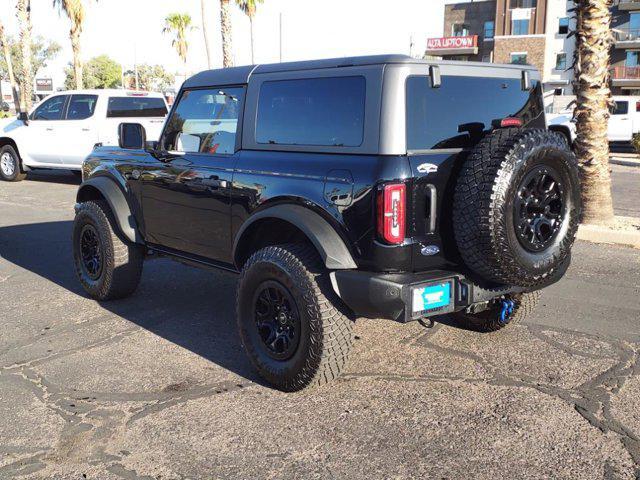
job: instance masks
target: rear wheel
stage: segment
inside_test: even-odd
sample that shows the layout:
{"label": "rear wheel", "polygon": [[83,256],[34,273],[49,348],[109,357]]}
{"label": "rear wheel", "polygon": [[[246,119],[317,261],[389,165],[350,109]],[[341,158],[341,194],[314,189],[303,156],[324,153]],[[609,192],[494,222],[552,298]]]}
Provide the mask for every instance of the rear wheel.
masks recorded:
{"label": "rear wheel", "polygon": [[22,172],[20,159],[15,149],[10,145],[4,145],[0,150],[0,178],[6,181],[20,181],[26,179],[26,174]]}
{"label": "rear wheel", "polygon": [[75,269],[78,279],[89,295],[97,300],[108,300],[126,297],[135,291],[140,281],[144,257],[144,249],[139,245],[123,241],[114,230],[112,217],[109,208],[105,203],[98,201],[88,201],[79,205],[74,222],[73,233],[73,248]]}
{"label": "rear wheel", "polygon": [[463,311],[452,314],[453,319],[458,323],[466,328],[477,331],[484,332],[490,332],[499,330],[510,324],[518,323],[525,319],[532,313],[539,302],[540,296],[540,290],[528,293],[514,294],[495,302],[486,310],[476,313],[468,313]]}
{"label": "rear wheel", "polygon": [[296,391],[307,387],[326,383],[336,378],[345,366],[352,343],[352,333],[353,323],[333,291],[326,271],[314,249],[305,244],[289,244],[266,247],[254,253],[244,265],[239,282],[237,296],[237,319],[241,340],[251,361],[261,376],[276,387],[285,391]]}

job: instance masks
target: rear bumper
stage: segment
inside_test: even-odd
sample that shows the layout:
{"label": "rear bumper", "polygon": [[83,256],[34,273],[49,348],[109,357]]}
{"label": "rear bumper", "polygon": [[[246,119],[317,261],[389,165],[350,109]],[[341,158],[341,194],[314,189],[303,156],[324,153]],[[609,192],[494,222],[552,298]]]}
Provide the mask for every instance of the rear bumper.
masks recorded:
{"label": "rear bumper", "polygon": [[[526,290],[520,287],[507,287],[488,290],[480,287],[469,280],[462,274],[449,271],[432,271],[427,273],[385,274],[348,270],[339,270],[331,273],[332,284],[335,291],[345,303],[358,317],[373,318],[384,318],[404,323],[421,318],[435,316],[462,310],[474,304],[491,300],[506,294],[520,293]],[[450,300],[447,305],[415,313],[412,310],[413,289],[450,282]]]}

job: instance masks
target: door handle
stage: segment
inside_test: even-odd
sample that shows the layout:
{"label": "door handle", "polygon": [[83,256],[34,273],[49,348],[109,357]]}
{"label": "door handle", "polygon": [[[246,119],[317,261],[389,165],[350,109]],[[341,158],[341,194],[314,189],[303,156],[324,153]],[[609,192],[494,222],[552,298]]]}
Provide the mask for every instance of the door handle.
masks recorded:
{"label": "door handle", "polygon": [[202,179],[201,184],[207,186],[207,187],[226,188],[228,184],[227,180],[223,180],[216,178],[206,178]]}
{"label": "door handle", "polygon": [[53,128],[49,127],[48,127],[44,130],[49,131],[53,131]]}
{"label": "door handle", "polygon": [[83,133],[84,132],[87,132],[91,130],[88,128],[82,128]]}

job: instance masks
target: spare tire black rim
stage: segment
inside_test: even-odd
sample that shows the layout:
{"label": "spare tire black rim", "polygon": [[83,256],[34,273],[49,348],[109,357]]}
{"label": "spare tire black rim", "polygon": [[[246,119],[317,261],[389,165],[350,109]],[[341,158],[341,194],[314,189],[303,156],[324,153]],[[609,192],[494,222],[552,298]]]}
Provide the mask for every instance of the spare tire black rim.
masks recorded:
{"label": "spare tire black rim", "polygon": [[514,224],[518,240],[525,249],[534,252],[539,252],[547,248],[554,240],[561,229],[565,214],[566,205],[564,189],[560,180],[560,176],[555,170],[548,166],[538,166],[527,173],[518,186],[516,199],[514,205]]}
{"label": "spare tire black rim", "polygon": [[82,227],[80,238],[80,252],[83,269],[92,280],[96,280],[101,276],[103,265],[103,258],[99,235],[93,225],[88,224]]}
{"label": "spare tire black rim", "polygon": [[287,360],[293,356],[298,346],[300,334],[300,316],[295,302],[288,290],[281,283],[274,281],[266,281],[259,286],[254,297],[254,316],[258,333],[267,354],[272,358],[283,361]]}

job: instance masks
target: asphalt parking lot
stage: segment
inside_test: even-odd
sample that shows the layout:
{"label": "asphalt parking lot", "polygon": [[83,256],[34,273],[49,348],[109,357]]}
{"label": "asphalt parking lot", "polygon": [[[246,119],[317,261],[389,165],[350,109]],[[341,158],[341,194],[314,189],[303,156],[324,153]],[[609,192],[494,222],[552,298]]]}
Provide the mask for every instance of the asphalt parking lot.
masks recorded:
{"label": "asphalt parking lot", "polygon": [[[640,250],[578,242],[567,277],[545,291],[539,312],[528,323],[484,336],[443,322],[428,330],[418,324],[399,325],[384,321],[359,321],[356,326],[357,341],[346,373],[333,385],[297,394],[283,394],[260,384],[243,353],[235,329],[233,307],[236,277],[231,274],[201,271],[160,259],[146,263],[140,289],[129,299],[101,304],[88,299],[74,278],[70,250],[73,203],[78,181],[71,174],[38,174],[19,184],[0,183],[0,478],[110,479],[283,478],[505,478],[640,479]],[[635,213],[640,196],[625,202],[625,214]]]}

